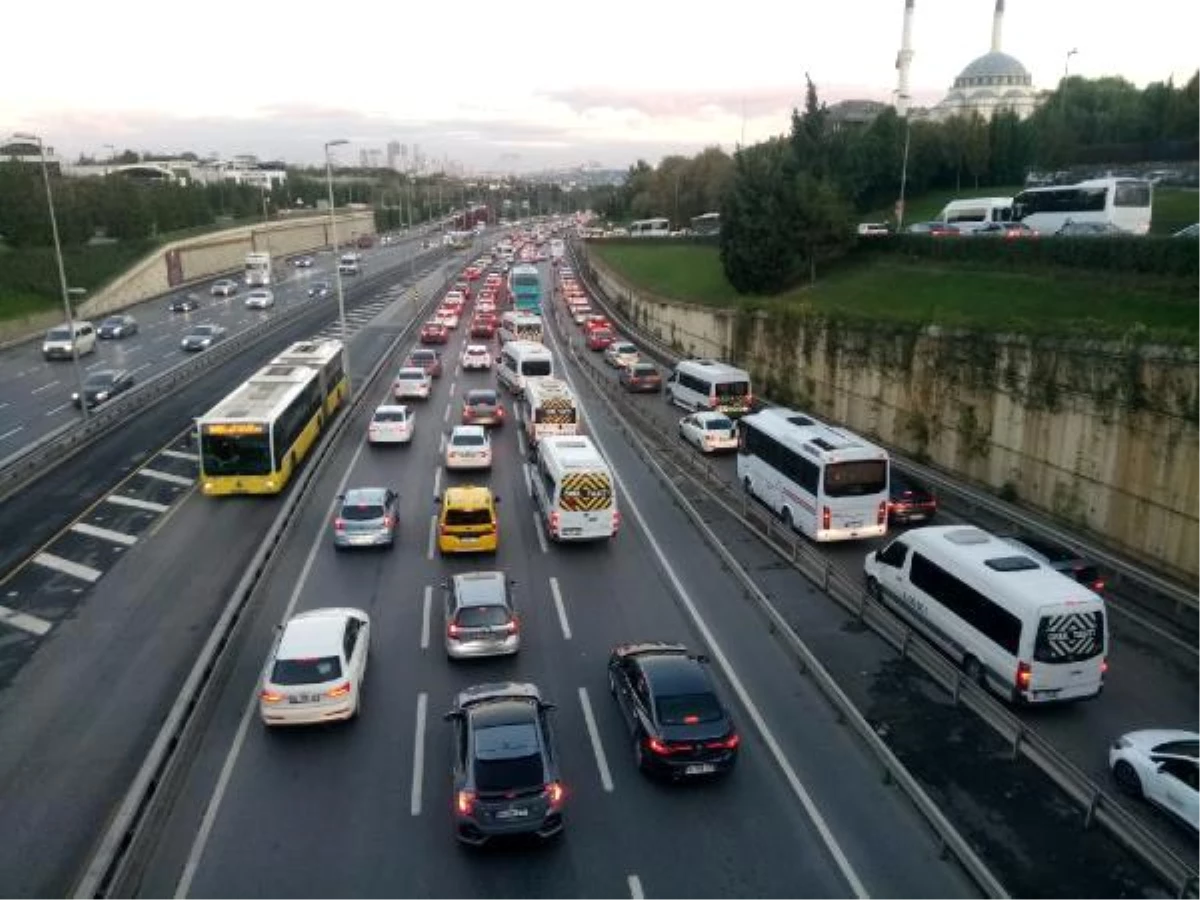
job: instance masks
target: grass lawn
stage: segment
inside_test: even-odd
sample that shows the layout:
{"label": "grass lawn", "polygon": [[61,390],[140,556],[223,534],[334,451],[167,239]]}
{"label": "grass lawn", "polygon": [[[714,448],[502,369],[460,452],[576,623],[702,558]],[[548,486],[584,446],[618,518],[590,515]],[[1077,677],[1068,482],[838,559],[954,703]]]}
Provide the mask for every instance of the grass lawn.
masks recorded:
{"label": "grass lawn", "polygon": [[1098,337],[1118,337],[1140,322],[1157,339],[1172,343],[1197,344],[1197,297],[1175,281],[1130,276],[1092,275],[1072,269],[1055,278],[1054,272],[1018,273],[928,261],[882,260],[833,270],[811,287],[802,287],[773,298],[740,296],[724,277],[716,247],[701,245],[669,245],[656,242],[642,245],[590,243],[591,251],[631,281],[653,293],[690,302],[723,307],[801,305],[846,319],[967,327],[990,331],[1012,331]]}

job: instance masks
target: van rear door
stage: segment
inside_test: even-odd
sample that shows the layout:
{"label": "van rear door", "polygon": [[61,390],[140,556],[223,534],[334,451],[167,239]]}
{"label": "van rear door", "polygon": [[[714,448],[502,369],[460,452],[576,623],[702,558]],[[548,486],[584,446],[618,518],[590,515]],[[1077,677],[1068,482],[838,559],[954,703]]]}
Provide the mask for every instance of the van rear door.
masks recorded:
{"label": "van rear door", "polygon": [[1100,691],[1107,653],[1107,625],[1102,602],[1093,603],[1078,602],[1041,606],[1035,633],[1030,671],[1029,699],[1033,701],[1093,696]]}

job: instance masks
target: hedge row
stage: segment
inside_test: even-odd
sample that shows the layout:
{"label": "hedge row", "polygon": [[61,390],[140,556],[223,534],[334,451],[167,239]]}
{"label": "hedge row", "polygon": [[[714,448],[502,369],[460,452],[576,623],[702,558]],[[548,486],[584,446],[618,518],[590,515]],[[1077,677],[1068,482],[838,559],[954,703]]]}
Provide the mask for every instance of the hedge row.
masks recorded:
{"label": "hedge row", "polygon": [[[68,286],[84,288],[91,294],[115,276],[151,251],[158,243],[150,239],[137,239],[111,243],[85,246],[63,246],[63,258]],[[49,298],[59,298],[61,293],[57,264],[53,247],[31,247],[18,249],[0,249],[0,307],[6,293],[43,295]]]}

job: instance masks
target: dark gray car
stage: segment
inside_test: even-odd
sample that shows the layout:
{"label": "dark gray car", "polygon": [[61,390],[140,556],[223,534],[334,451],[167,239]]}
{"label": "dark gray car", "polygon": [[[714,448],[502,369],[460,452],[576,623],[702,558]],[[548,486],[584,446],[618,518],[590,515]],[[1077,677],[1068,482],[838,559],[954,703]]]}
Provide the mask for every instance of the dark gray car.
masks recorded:
{"label": "dark gray car", "polygon": [[1025,533],[1018,533],[1006,535],[998,535],[1001,539],[1020,550],[1024,551],[1038,561],[1075,580],[1101,596],[1105,589],[1105,580],[1094,563],[1085,559],[1074,551],[1049,539]]}
{"label": "dark gray car", "polygon": [[493,389],[471,389],[464,394],[463,407],[461,418],[463,424],[501,426],[504,422],[504,409],[500,402],[497,391]]}
{"label": "dark gray car", "polygon": [[206,350],[213,344],[223,339],[227,330],[222,326],[211,324],[200,324],[192,327],[184,336],[181,341],[181,349],[191,352]]}
{"label": "dark gray car", "polygon": [[530,683],[503,682],[477,685],[460,692],[445,718],[454,724],[453,759],[454,809],[456,837],[465,844],[480,845],[496,837],[527,835],[549,838],[562,832],[565,789],[561,783],[548,715],[554,706],[542,700],[538,687]]}
{"label": "dark gray car", "polygon": [[[109,401],[133,387],[134,381],[132,374],[127,371],[102,369],[89,374],[83,384],[83,395],[88,407],[92,408]],[[76,407],[81,407],[82,403],[78,392],[73,392],[72,401]]]}
{"label": "dark gray car", "polygon": [[388,488],[368,487],[351,489],[339,497],[340,505],[334,520],[333,534],[335,546],[338,550],[351,547],[378,546],[393,547],[398,523],[397,511],[399,498],[396,492]]}
{"label": "dark gray car", "polygon": [[132,315],[122,314],[106,317],[97,329],[97,336],[102,339],[117,339],[135,335],[138,331],[138,323]]}

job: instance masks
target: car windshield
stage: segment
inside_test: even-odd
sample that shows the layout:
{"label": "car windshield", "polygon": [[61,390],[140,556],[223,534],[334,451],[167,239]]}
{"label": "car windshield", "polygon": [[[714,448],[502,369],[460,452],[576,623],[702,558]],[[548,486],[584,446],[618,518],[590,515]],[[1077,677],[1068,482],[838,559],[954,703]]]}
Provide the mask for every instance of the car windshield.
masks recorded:
{"label": "car windshield", "polygon": [[273,667],[270,680],[273,684],[287,686],[325,683],[341,677],[342,669],[339,658],[335,656],[323,657],[288,659],[277,659]]}
{"label": "car windshield", "polygon": [[60,340],[64,341],[70,339],[70,330],[65,327],[60,328],[55,328],[50,330],[47,335],[47,340]]}
{"label": "car windshield", "polygon": [[490,525],[492,520],[490,512],[487,508],[475,509],[458,509],[452,508],[446,511],[445,520],[445,525],[454,527],[469,526],[481,526]]}
{"label": "car windshield", "polygon": [[409,380],[422,381],[427,377],[423,370],[410,369],[398,371],[397,378],[401,380]]}
{"label": "car windshield", "polygon": [[124,324],[123,318],[118,317],[111,317],[106,319],[102,323],[102,327],[118,327]]}
{"label": "car windshield", "polygon": [[374,421],[379,422],[404,422],[407,417],[406,412],[397,410],[398,411],[377,411],[374,415]]}
{"label": "car windshield", "polygon": [[264,428],[260,433],[234,434],[212,434],[202,426],[201,439],[201,465],[203,473],[207,475],[259,475],[271,473],[273,467],[270,449],[269,436]]}
{"label": "car windshield", "polygon": [[471,391],[467,396],[467,403],[470,405],[495,405],[498,400],[494,391]]}
{"label": "car windshield", "polygon": [[644,377],[657,374],[657,370],[652,365],[646,364],[638,364],[633,367],[633,371],[636,375]]}
{"label": "car windshield", "polygon": [[483,436],[479,434],[457,434],[452,437],[451,444],[455,446],[478,447],[485,445],[485,440]]}
{"label": "car windshield", "polygon": [[535,725],[531,723],[519,723],[492,726],[478,730],[475,735],[474,783],[480,794],[526,789],[540,786],[545,783],[545,770]]}
{"label": "car windshield", "polygon": [[351,521],[369,521],[381,519],[384,515],[384,510],[382,506],[377,504],[356,504],[345,506],[342,511],[342,518]]}
{"label": "car windshield", "polygon": [[505,625],[509,620],[509,613],[506,607],[499,605],[490,605],[486,606],[469,606],[461,608],[456,617],[456,623],[463,627],[491,627]]}
{"label": "car windshield", "polygon": [[190,333],[191,336],[196,336],[205,337],[210,336],[216,332],[213,326],[200,326],[192,329]]}
{"label": "car windshield", "polygon": [[717,397],[741,397],[750,394],[750,387],[748,382],[742,381],[736,382],[716,383],[713,388]]}
{"label": "car windshield", "polygon": [[523,375],[537,377],[546,376],[550,376],[552,373],[551,361],[547,360],[528,360],[523,363],[521,371]]}
{"label": "car windshield", "polygon": [[101,388],[109,386],[117,379],[115,373],[107,371],[103,371],[90,374],[85,381],[85,388]]}
{"label": "car windshield", "polygon": [[734,427],[732,422],[728,419],[714,419],[706,420],[705,425],[706,430],[723,431],[731,430]]}
{"label": "car windshield", "polygon": [[656,699],[656,711],[659,722],[664,725],[677,725],[719,721],[722,717],[722,710],[713,694],[702,693],[700,694],[684,694],[661,696]]}
{"label": "car windshield", "polygon": [[437,355],[429,351],[415,351],[409,355],[410,360],[419,363],[423,363],[435,360]]}

